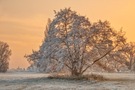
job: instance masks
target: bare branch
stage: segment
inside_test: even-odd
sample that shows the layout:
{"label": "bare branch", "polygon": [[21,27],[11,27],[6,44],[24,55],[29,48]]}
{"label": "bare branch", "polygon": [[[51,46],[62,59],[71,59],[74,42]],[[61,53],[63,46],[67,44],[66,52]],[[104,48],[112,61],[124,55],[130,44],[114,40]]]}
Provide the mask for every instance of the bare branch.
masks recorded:
{"label": "bare branch", "polygon": [[86,67],[81,73],[83,74],[86,70],[92,66],[97,62],[103,58],[107,55],[119,45],[117,44],[116,46],[107,52],[102,56],[99,58],[95,60],[94,61],[94,62]]}

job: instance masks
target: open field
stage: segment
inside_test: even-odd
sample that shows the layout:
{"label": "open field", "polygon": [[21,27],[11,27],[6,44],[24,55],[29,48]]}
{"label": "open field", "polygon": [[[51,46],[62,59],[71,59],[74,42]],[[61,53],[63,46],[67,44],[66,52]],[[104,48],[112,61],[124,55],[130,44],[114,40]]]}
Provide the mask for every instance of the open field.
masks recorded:
{"label": "open field", "polygon": [[51,79],[45,78],[49,75],[47,74],[39,73],[21,72],[11,72],[7,73],[0,73],[0,90],[135,90],[135,74],[129,73],[97,73],[100,74],[107,78],[114,79],[116,80],[108,81],[94,81],[76,80],[69,80],[55,79]]}

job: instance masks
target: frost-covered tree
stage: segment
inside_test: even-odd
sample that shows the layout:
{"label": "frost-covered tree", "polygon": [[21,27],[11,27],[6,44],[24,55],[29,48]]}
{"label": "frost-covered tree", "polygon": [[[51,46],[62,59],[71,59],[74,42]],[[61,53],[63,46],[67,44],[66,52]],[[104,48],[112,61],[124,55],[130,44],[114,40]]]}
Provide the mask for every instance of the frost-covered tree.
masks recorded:
{"label": "frost-covered tree", "polygon": [[41,57],[41,52],[39,51],[35,51],[33,50],[31,55],[27,55],[23,56],[28,59],[27,60],[30,64],[31,65],[27,68],[32,68],[36,66],[37,68],[38,61],[41,59],[42,55]]}
{"label": "frost-covered tree", "polygon": [[6,72],[9,67],[9,58],[11,54],[11,50],[9,49],[9,45],[7,43],[3,42],[0,41],[0,72]]}
{"label": "frost-covered tree", "polygon": [[[58,71],[62,69],[64,68],[62,67],[67,67],[70,71],[72,75],[77,75],[82,74],[82,71],[85,63],[86,63],[84,58],[85,58],[88,56],[86,52],[87,52],[88,44],[88,42],[90,46],[89,39],[91,36],[92,31],[90,31],[90,27],[91,25],[87,18],[86,18],[83,16],[77,15],[76,12],[72,11],[69,9],[65,9],[58,12],[56,12],[55,18],[50,25],[48,33],[48,37],[46,39],[44,46],[45,46],[44,51],[44,56],[41,61],[41,62],[45,64],[41,64],[41,67],[45,67],[46,71]],[[85,57],[84,56],[85,54]]]}
{"label": "frost-covered tree", "polygon": [[64,68],[68,69],[71,73],[73,75],[77,76],[81,75],[85,72],[92,66],[95,64],[97,64],[103,68],[104,64],[109,62],[109,58],[113,59],[110,62],[114,59],[110,57],[116,55],[116,53],[121,45],[126,42],[126,40],[123,35],[122,31],[116,31],[111,28],[109,22],[105,21],[104,22],[100,21],[93,24],[91,24],[87,18],[83,16],[79,15],[74,11],[73,12],[70,8],[66,8],[57,12],[55,10],[55,17],[51,22],[47,30],[46,37],[41,46],[39,51],[41,56],[37,61],[38,66],[41,71],[52,72],[63,70]]}
{"label": "frost-covered tree", "polygon": [[[96,50],[98,51],[93,53],[98,53],[98,55],[94,55],[93,57],[97,58],[99,54],[99,56],[101,56],[105,53],[104,52],[111,50],[109,53],[102,58],[103,59],[99,61],[95,64],[102,68],[106,71],[112,72],[113,71],[120,71],[117,69],[121,69],[122,67],[126,67],[125,63],[125,59],[123,59],[123,58],[120,51],[119,51],[123,46],[126,42],[126,40],[124,32],[122,30],[118,31],[116,31],[112,28],[111,27],[109,23],[110,22],[105,21],[105,22],[100,21],[98,22],[97,22],[93,24],[91,29],[94,29],[95,31],[95,33],[93,37],[95,38],[94,41],[94,45],[92,46],[96,47],[93,49],[98,49]],[[112,51],[111,49],[112,47]]]}
{"label": "frost-covered tree", "polygon": [[[39,60],[41,60],[43,56],[44,52],[45,45],[46,39],[48,36],[48,32],[49,26],[51,22],[51,21],[50,17],[47,22],[47,23],[44,33],[44,38],[42,43],[41,46],[40,46],[38,51],[32,50],[32,54],[23,56],[28,59],[26,60],[30,63],[30,67],[29,65],[28,69],[31,68],[31,69],[34,68],[34,71],[36,66],[38,71],[38,68],[40,71],[39,64]],[[42,69],[41,71],[43,71]]]}
{"label": "frost-covered tree", "polygon": [[135,43],[134,42],[130,42],[128,43],[127,43],[123,46],[121,50],[123,55],[125,58],[127,62],[128,67],[131,71],[134,67],[135,63]]}

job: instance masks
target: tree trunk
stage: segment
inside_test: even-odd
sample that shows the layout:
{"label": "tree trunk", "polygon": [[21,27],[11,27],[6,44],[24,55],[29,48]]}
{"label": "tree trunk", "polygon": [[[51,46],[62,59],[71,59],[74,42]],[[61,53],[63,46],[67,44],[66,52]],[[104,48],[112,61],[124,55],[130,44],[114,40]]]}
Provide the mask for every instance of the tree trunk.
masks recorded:
{"label": "tree trunk", "polygon": [[129,68],[131,71],[132,67],[132,55],[130,58]]}
{"label": "tree trunk", "polygon": [[82,74],[76,70],[72,70],[71,75],[74,76],[81,76]]}

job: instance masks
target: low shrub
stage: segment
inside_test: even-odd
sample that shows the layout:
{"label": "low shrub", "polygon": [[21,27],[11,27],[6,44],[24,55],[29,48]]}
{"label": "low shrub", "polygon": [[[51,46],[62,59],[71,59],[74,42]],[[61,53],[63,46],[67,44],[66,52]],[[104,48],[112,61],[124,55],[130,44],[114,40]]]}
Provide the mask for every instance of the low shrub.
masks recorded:
{"label": "low shrub", "polygon": [[78,76],[74,76],[61,74],[53,74],[47,77],[50,79],[61,79],[74,80],[90,80],[103,81],[108,80],[101,75],[93,74],[88,75],[90,74]]}

